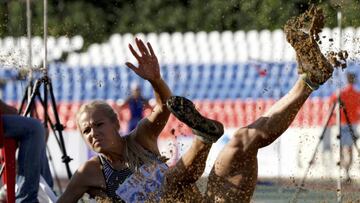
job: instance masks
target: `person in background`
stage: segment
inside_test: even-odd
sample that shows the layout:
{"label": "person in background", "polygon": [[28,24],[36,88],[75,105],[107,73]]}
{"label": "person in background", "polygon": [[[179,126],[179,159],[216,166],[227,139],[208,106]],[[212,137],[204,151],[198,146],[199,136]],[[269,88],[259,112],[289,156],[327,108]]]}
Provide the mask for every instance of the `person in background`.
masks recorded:
{"label": "person in background", "polygon": [[51,188],[53,187],[53,181],[49,166],[48,160],[46,154],[45,133],[45,129],[43,125],[40,121],[33,118],[25,117],[18,115],[17,109],[0,100],[0,126],[0,130],[3,134],[5,138],[13,138],[17,140],[19,149],[17,163],[18,168],[17,175],[17,181],[18,189],[16,193],[16,202],[24,202],[29,203],[38,202],[38,194],[40,178],[40,174]]}
{"label": "person in background", "polygon": [[126,107],[128,107],[130,111],[130,119],[128,125],[128,132],[130,132],[135,129],[138,123],[144,116],[144,110],[147,108],[151,108],[147,99],[146,99],[142,96],[141,89],[140,85],[136,82],[135,82],[131,84],[131,94],[120,107],[120,109],[122,109]]}
{"label": "person in background", "polygon": [[[356,74],[349,72],[347,75],[347,85],[340,91],[340,95],[341,109],[340,108],[341,116],[341,124],[340,128],[341,132],[340,142],[341,150],[341,163],[345,170],[345,178],[346,182],[350,183],[351,179],[349,173],[349,171],[353,161],[353,146],[357,139],[356,132],[356,126],[360,119],[360,92],[355,89],[356,79]],[[331,97],[331,103],[336,102],[338,98],[336,92]],[[343,108],[345,108],[349,121],[349,126],[344,113]],[[353,129],[354,138],[352,134],[349,127]]]}

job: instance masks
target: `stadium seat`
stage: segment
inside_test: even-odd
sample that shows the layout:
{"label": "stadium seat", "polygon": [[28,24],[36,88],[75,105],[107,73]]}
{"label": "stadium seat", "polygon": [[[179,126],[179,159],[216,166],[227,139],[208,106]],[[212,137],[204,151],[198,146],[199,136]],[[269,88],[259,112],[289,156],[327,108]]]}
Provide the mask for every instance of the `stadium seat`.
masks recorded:
{"label": "stadium seat", "polygon": [[284,49],[286,41],[284,35],[283,31],[279,29],[272,31],[272,61],[282,61],[284,58]]}
{"label": "stadium seat", "polygon": [[333,43],[329,40],[333,37],[332,34],[332,30],[329,28],[324,28],[320,34],[319,32],[319,38],[320,36],[321,43],[319,43],[319,46],[324,53],[326,53],[331,50],[331,47]]}
{"label": "stadium seat", "polygon": [[163,35],[162,40],[162,44],[164,44],[165,49],[161,49],[160,52],[163,56],[164,57],[168,57],[165,63],[166,64],[174,63],[177,64],[183,63],[186,59],[187,55],[186,56],[185,46],[183,42],[183,37],[182,33],[178,32],[174,32],[174,33],[170,35],[160,34],[160,36]]}
{"label": "stadium seat", "polygon": [[208,36],[206,32],[202,31],[197,33],[196,34],[195,39],[196,37],[196,43],[197,49],[199,53],[199,63],[208,63],[210,60],[211,62],[212,57],[210,49],[210,45],[208,40]]}
{"label": "stadium seat", "polygon": [[80,65],[80,55],[77,53],[70,53],[67,58],[66,62],[69,66],[74,67],[76,67]]}
{"label": "stadium seat", "polygon": [[199,62],[199,56],[197,50],[195,39],[195,34],[192,32],[186,32],[185,34],[184,32],[183,38],[184,42],[183,40],[186,56],[186,62],[191,64],[195,64]]}
{"label": "stadium seat", "polygon": [[155,48],[158,48],[158,35],[156,33],[150,32],[152,33],[148,33],[146,36],[146,41],[151,43],[153,50],[154,48],[155,53],[158,53],[158,49]]}
{"label": "stadium seat", "polygon": [[229,31],[223,31],[225,32],[221,33],[221,41],[223,49],[224,58],[224,62],[227,63],[235,63],[237,59],[236,58],[235,44],[234,43],[233,32]]}
{"label": "stadium seat", "polygon": [[84,42],[83,37],[79,35],[75,35],[77,36],[73,36],[70,40],[71,47],[71,51],[78,51],[82,49]]}
{"label": "stadium seat", "polygon": [[88,53],[89,53],[90,60],[90,64],[94,66],[101,66],[103,63],[101,56],[102,56],[102,50],[100,44],[95,44],[97,43],[90,45]]}
{"label": "stadium seat", "polygon": [[246,123],[247,116],[246,113],[246,108],[247,108],[245,104],[244,100],[236,99],[238,100],[234,100],[234,107],[236,119],[238,121],[237,125],[240,126],[244,126]]}
{"label": "stadium seat", "polygon": [[[158,54],[158,58],[160,62],[161,60],[163,64],[169,64],[174,61],[174,55],[171,43],[171,36],[167,33],[160,33],[159,37],[160,53]],[[179,41],[178,43],[180,43]]]}
{"label": "stadium seat", "polygon": [[231,99],[227,99],[223,101],[224,105],[224,109],[223,113],[227,115],[228,119],[227,121],[227,125],[226,127],[234,128],[238,128],[239,127],[236,112],[235,105],[235,101]]}
{"label": "stadium seat", "polygon": [[210,49],[210,51],[213,63],[217,64],[225,62],[224,61],[224,48],[221,43],[220,33],[217,31],[212,31],[208,34],[208,38]]}
{"label": "stadium seat", "polygon": [[273,53],[272,46],[273,46],[271,37],[271,32],[268,30],[262,30],[259,35],[260,47],[260,55],[259,60],[264,61],[272,61],[273,59]]}
{"label": "stadium seat", "polygon": [[16,41],[14,37],[8,36],[9,37],[5,37],[2,42],[2,45],[5,50],[6,51],[10,51],[14,49],[16,44]]}
{"label": "stadium seat", "polygon": [[263,99],[260,98],[256,100],[255,101],[256,108],[255,113],[255,118],[253,119],[258,118],[264,114],[266,109],[266,101]]}
{"label": "stadium seat", "polygon": [[90,57],[88,53],[84,53],[80,54],[80,66],[86,67],[90,66],[91,62]]}
{"label": "stadium seat", "polygon": [[257,31],[253,30],[252,30],[248,32],[247,31],[246,38],[247,46],[249,54],[249,59],[252,60],[259,60],[260,58],[260,49],[259,34]]}
{"label": "stadium seat", "polygon": [[241,30],[234,32],[234,41],[236,53],[236,57],[238,62],[247,62],[249,58],[249,54],[248,45],[246,39],[246,35],[244,31],[239,31]]}
{"label": "stadium seat", "polygon": [[102,62],[103,63],[99,66],[111,67],[110,66],[116,65],[117,61],[116,59],[118,56],[114,53],[110,44],[108,43],[103,43],[102,45],[101,43],[100,49],[102,54],[101,54],[100,58]]}
{"label": "stadium seat", "polygon": [[295,52],[294,50],[289,43],[285,43],[284,50],[284,54],[283,61],[288,62],[294,61],[296,60],[295,56]]}
{"label": "stadium seat", "polygon": [[57,47],[61,48],[62,51],[67,52],[72,51],[71,48],[72,47],[70,41],[70,39],[66,36],[61,36],[57,39],[56,46]]}
{"label": "stadium seat", "polygon": [[348,27],[343,30],[343,37],[341,37],[347,39],[343,41],[342,50],[346,50],[348,52],[349,56],[356,56],[358,53],[359,52],[358,48],[357,44],[358,45],[357,41],[358,39],[354,36],[356,35],[356,31],[355,28],[351,27]]}
{"label": "stadium seat", "polygon": [[141,40],[146,43],[147,42],[146,35],[143,33],[136,33],[135,35],[134,33],[134,38],[137,38]]}

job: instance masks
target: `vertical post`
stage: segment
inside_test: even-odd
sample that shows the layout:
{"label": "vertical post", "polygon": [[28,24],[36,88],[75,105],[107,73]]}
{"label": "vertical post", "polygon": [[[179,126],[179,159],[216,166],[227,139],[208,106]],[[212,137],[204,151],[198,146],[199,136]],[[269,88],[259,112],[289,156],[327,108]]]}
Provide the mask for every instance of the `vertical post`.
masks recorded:
{"label": "vertical post", "polygon": [[31,98],[32,88],[33,73],[32,62],[32,45],[31,22],[31,7],[30,0],[26,0],[26,4],[27,28],[28,46],[28,55],[27,64],[29,71],[29,85],[27,88],[27,94],[26,96],[29,102],[30,96]]}
{"label": "vertical post", "polygon": [[44,37],[43,35],[44,39],[43,38],[44,42],[44,54],[43,65],[45,76],[47,76],[47,71],[48,73],[47,66],[47,0],[45,0],[43,1],[44,7]]}
{"label": "vertical post", "polygon": [[31,81],[33,76],[32,63],[32,47],[31,30],[31,15],[30,0],[26,0],[26,4],[27,12],[26,11],[27,19],[27,28],[28,46],[28,58],[27,62],[29,70],[29,77]]}
{"label": "vertical post", "polygon": [[[341,81],[338,86],[336,92],[337,98],[336,117],[336,124],[338,133],[339,145],[339,160],[338,164],[339,170],[339,177],[337,183],[337,202],[340,203],[342,202],[342,184],[341,186],[342,178],[342,167],[341,165],[342,153],[341,136],[342,138],[341,131],[341,121],[340,102],[340,95]],[[337,13],[337,20],[339,31],[339,42],[338,40],[339,46],[339,51],[341,50],[342,44],[342,27],[341,29],[342,14],[340,10],[338,10]],[[339,69],[337,75],[340,82],[341,77],[340,76]]]}
{"label": "vertical post", "polygon": [[44,126],[47,131],[48,129],[48,122],[50,118],[49,119],[48,112],[48,93],[47,89],[48,83],[49,82],[47,76],[48,76],[47,63],[47,0],[44,0],[43,3],[44,9],[43,13],[44,13],[43,19],[44,23],[44,28],[43,26],[44,32],[44,40],[43,38],[44,43],[44,47],[43,70],[44,74],[43,78],[44,82],[43,80],[44,87],[43,85],[44,91],[44,106],[43,104],[44,110]]}

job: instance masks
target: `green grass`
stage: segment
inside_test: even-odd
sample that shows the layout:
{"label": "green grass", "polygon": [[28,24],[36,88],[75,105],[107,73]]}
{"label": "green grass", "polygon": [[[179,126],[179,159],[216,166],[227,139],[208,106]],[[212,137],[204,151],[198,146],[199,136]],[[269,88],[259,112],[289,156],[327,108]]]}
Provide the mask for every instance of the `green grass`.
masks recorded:
{"label": "green grass", "polygon": [[[253,198],[253,201],[259,203],[263,202],[270,203],[280,203],[291,202],[294,198],[297,188],[295,187],[283,186],[279,186],[275,185],[269,186],[257,185]],[[299,193],[297,200],[298,203],[309,202],[337,202],[336,189],[329,190],[327,189],[315,189],[311,189],[303,190]],[[360,202],[360,193],[357,191],[342,191],[343,196],[343,202]]]}

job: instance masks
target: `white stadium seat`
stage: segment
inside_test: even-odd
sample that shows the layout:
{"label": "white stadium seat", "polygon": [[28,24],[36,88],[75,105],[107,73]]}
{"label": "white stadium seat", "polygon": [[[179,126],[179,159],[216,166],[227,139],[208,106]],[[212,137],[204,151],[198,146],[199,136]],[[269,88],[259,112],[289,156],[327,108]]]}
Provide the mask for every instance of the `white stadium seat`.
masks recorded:
{"label": "white stadium seat", "polygon": [[275,61],[282,61],[284,57],[284,49],[286,41],[285,39],[283,30],[279,29],[272,31],[272,60]]}
{"label": "white stadium seat", "polygon": [[339,50],[340,46],[340,42],[339,40],[340,36],[340,32],[339,28],[333,28],[331,32],[332,32],[332,38],[333,42],[332,43],[332,47],[331,45],[332,49],[330,50],[335,51]]}
{"label": "white stadium seat", "polygon": [[64,51],[67,52],[71,50],[71,48],[70,39],[66,36],[62,36],[58,38],[57,41],[57,46],[61,48],[63,52]]}
{"label": "white stadium seat", "polygon": [[222,63],[224,60],[224,56],[223,49],[221,41],[220,34],[218,31],[211,31],[208,35],[208,40],[209,42],[212,59],[214,62],[215,63]]}
{"label": "white stadium seat", "polygon": [[[355,42],[359,43],[360,35],[360,28],[359,26],[356,30],[355,38],[357,41]],[[360,57],[360,51],[356,51],[358,52],[354,53],[354,58],[359,59]]]}
{"label": "white stadium seat", "polygon": [[319,43],[319,47],[320,47],[323,53],[325,53],[329,52],[332,48],[332,46],[333,42],[329,41],[332,39],[332,30],[328,28],[324,28],[320,34],[319,35],[321,43]]}
{"label": "white stadium seat", "polygon": [[225,31],[221,33],[221,41],[223,49],[224,59],[225,62],[232,63],[236,61],[236,56],[235,45],[234,41],[233,32],[231,31]]}
{"label": "white stadium seat", "polygon": [[[145,34],[141,33],[134,35],[129,33],[121,34],[113,34],[109,39],[109,41],[101,45],[91,45],[88,50],[84,52],[91,56],[83,55],[77,56],[70,54],[67,62],[72,65],[76,64],[81,65],[87,64],[112,66],[113,65],[122,65],[127,61],[136,62],[128,49],[128,43],[134,44],[134,37],[138,37],[142,39],[146,42],[151,42],[153,48],[161,64],[181,64],[230,63],[248,62],[250,60],[276,62],[292,62],[296,59],[294,50],[286,40],[283,30],[278,29],[273,31],[266,30],[258,31],[253,30],[246,32],[241,30],[237,31],[223,31],[225,32],[212,31],[208,33],[204,31],[180,33],[181,32],[167,33],[151,33]],[[325,27],[320,34],[320,47],[324,54],[330,51],[339,51],[339,32],[338,28],[330,29]],[[347,50],[351,57],[360,57],[356,52],[355,39],[360,38],[360,28],[344,28],[342,33],[343,37],[342,48]],[[51,37],[48,39],[49,53],[48,57],[49,61],[59,59],[63,53],[55,48],[58,46],[63,49],[69,38],[63,36],[58,39]],[[17,39],[10,37],[0,39],[0,47],[4,46],[8,49],[15,46],[21,47],[22,52],[27,46],[27,39],[24,37]],[[43,54],[42,49],[43,42],[41,37],[33,37],[33,55],[38,55],[41,59]],[[79,50],[83,45],[83,40],[81,36],[77,36],[70,39],[71,44],[70,50]],[[58,44],[53,47],[54,39]]]}
{"label": "white stadium seat", "polygon": [[252,60],[259,60],[260,58],[260,45],[259,34],[257,31],[253,30],[252,30],[246,33],[246,40],[248,48],[249,55],[249,59]]}
{"label": "white stadium seat", "polygon": [[116,33],[116,34],[111,35],[109,39],[109,43],[112,44],[110,45],[116,47],[121,45],[122,43],[122,36],[120,34]]}
{"label": "white stadium seat", "polygon": [[208,39],[208,34],[204,31],[200,31],[202,32],[197,32],[195,35],[195,41],[197,49],[199,53],[199,63],[207,63],[212,60],[211,59],[212,56],[211,56],[209,44]]}
{"label": "white stadium seat", "polygon": [[147,41],[146,36],[144,33],[136,33],[134,36],[134,41],[136,37],[137,38],[140,39],[144,42],[146,42]]}
{"label": "white stadium seat", "polygon": [[234,33],[234,40],[237,57],[237,61],[240,62],[244,62],[248,60],[249,58],[249,53],[247,44],[246,39],[246,35],[244,31],[239,30]]}
{"label": "white stadium seat", "polygon": [[148,33],[146,36],[146,41],[151,43],[151,45],[155,53],[158,53],[160,49],[159,43],[158,40],[158,35],[155,33]]}
{"label": "white stadium seat", "polygon": [[169,33],[160,33],[159,37],[159,41],[160,47],[159,46],[160,53],[157,54],[158,57],[161,62],[165,64],[170,64],[174,62],[174,56],[171,44],[171,37]]}
{"label": "white stadium seat", "polygon": [[[134,36],[130,33],[127,33],[123,35],[122,40],[123,38],[122,42],[122,46],[127,48],[123,50],[125,54],[124,53],[125,58],[124,56],[124,61],[134,61],[133,57],[131,53],[128,48],[128,44],[134,44],[134,40],[135,40]],[[137,48],[135,47],[134,47],[135,49]]]}
{"label": "white stadium seat", "polygon": [[115,61],[116,56],[114,52],[112,52],[112,49],[110,44],[108,43],[104,43],[100,45],[102,64],[107,67],[112,66],[116,64],[116,59]]}
{"label": "white stadium seat", "polygon": [[6,48],[11,49],[15,47],[15,38],[14,38],[10,36],[6,37],[3,39],[3,47]]}
{"label": "white stadium seat", "polygon": [[86,67],[90,66],[90,59],[89,54],[85,52],[86,53],[81,53],[80,56],[80,65],[84,67]]}
{"label": "white stadium seat", "polygon": [[83,47],[84,41],[82,36],[78,35],[75,36],[70,39],[70,41],[72,50],[70,51],[77,51],[82,49]]}
{"label": "white stadium seat", "polygon": [[183,34],[179,32],[175,32],[171,34],[171,37],[170,42],[174,56],[174,60],[173,63],[181,63],[186,60],[187,54],[186,56],[185,46],[183,42]]}
{"label": "white stadium seat", "polygon": [[355,38],[356,32],[356,31],[354,28],[350,27],[343,29],[342,40],[342,45],[341,49],[347,51],[350,57],[350,58],[354,58],[353,57],[358,50],[355,49],[358,49],[358,41],[356,44],[356,40],[359,40]]}
{"label": "white stadium seat", "polygon": [[259,56],[260,61],[272,61],[273,57],[272,56],[273,51],[272,50],[272,45],[273,45],[271,33],[269,30],[264,30],[260,31],[259,39],[260,43],[260,58]]}
{"label": "white stadium seat", "polygon": [[71,67],[78,67],[80,64],[80,55],[77,53],[70,53],[67,58],[66,63]]}
{"label": "white stadium seat", "polygon": [[199,61],[199,57],[196,45],[195,34],[192,32],[187,32],[185,33],[184,34],[184,41],[186,54],[187,60],[186,62],[189,63],[198,63]]}

